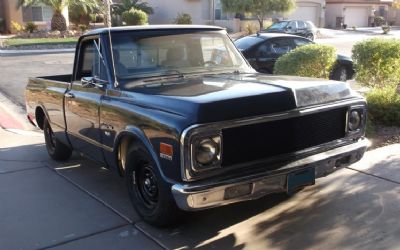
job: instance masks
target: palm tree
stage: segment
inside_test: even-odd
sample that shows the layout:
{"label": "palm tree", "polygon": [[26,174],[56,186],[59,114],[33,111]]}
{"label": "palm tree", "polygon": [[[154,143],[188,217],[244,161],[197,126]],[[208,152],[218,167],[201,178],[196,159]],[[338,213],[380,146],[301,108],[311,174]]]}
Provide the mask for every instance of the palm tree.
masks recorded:
{"label": "palm tree", "polygon": [[149,3],[145,2],[141,2],[140,0],[121,0],[121,3],[117,4],[113,4],[112,8],[113,14],[122,15],[123,12],[128,11],[132,8],[133,8],[144,11],[145,13],[149,15],[154,13],[154,11],[152,7],[147,4]]}
{"label": "palm tree", "polygon": [[82,7],[83,11],[87,12],[90,10],[92,10],[98,6],[98,1],[94,0],[18,0],[17,8],[26,7],[42,3],[52,8],[53,14],[51,21],[51,30],[65,31],[67,29],[65,17],[62,14],[63,9],[67,6],[78,6]]}

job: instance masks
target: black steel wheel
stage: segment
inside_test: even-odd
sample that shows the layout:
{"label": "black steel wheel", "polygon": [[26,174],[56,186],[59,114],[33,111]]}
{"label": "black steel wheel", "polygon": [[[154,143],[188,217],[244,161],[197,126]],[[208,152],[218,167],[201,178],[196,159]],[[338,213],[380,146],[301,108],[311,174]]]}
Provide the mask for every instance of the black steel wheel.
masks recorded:
{"label": "black steel wheel", "polygon": [[150,154],[148,152],[145,147],[140,144],[136,144],[129,147],[125,172],[127,189],[133,206],[139,215],[148,223],[157,226],[167,226],[176,222],[180,217],[181,212],[174,201],[171,191],[171,184],[164,181]]}
{"label": "black steel wheel", "polygon": [[339,81],[343,81],[343,82],[347,81],[348,77],[348,75],[346,67],[342,66],[338,66],[338,67],[334,69],[333,75],[333,79]]}
{"label": "black steel wheel", "polygon": [[307,33],[306,38],[312,41],[314,41],[314,35],[312,34],[308,34]]}
{"label": "black steel wheel", "polygon": [[48,153],[51,158],[57,161],[64,161],[69,159],[72,153],[72,149],[62,143],[58,140],[54,134],[52,129],[47,119],[48,118],[45,118],[43,128],[45,140],[46,148]]}

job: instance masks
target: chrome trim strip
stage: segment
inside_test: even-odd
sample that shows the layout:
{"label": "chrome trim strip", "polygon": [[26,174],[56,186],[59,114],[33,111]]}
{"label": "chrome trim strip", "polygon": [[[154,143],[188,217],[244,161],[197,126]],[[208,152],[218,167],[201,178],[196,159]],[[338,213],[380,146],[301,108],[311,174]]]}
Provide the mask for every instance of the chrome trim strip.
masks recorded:
{"label": "chrome trim strip", "polygon": [[[316,178],[324,177],[340,168],[354,163],[360,160],[366,150],[370,142],[366,139],[361,139],[356,143],[338,148],[318,154],[310,156],[300,160],[294,161],[284,166],[277,170],[250,175],[243,177],[238,177],[230,179],[209,181],[198,184],[174,184],[171,188],[174,198],[177,204],[181,209],[191,211],[204,209],[228,204],[241,201],[255,199],[259,198],[269,193],[278,192],[285,192],[286,178],[288,173],[311,166],[315,166],[316,174]],[[223,195],[226,188],[249,184],[254,187],[249,194],[230,199],[225,199]],[[204,204],[195,204],[197,200]],[[344,158],[346,162],[343,162]]]}
{"label": "chrome trim strip", "polygon": [[83,135],[78,134],[68,131],[66,131],[68,135],[74,136],[80,139],[81,140],[91,144],[97,147],[102,148],[110,152],[114,152],[114,149],[112,148],[97,142],[97,141],[94,140],[87,137],[81,136]]}
{"label": "chrome trim strip", "polygon": [[[254,117],[242,119],[224,121],[220,122],[216,122],[207,124],[195,124],[190,126],[183,131],[181,136],[180,143],[181,150],[180,154],[181,158],[181,176],[184,181],[193,181],[193,178],[190,174],[190,170],[191,166],[187,166],[187,164],[190,164],[190,159],[186,159],[189,157],[189,146],[185,143],[190,141],[191,134],[196,130],[200,130],[199,133],[203,130],[210,131],[216,131],[220,130],[224,128],[229,128],[259,123],[292,118],[311,114],[323,111],[327,111],[332,109],[349,106],[350,107],[355,106],[366,107],[366,102],[364,99],[357,98],[348,100],[336,102],[329,104],[315,106],[304,108],[298,108],[290,111],[261,116]],[[293,153],[296,154],[302,151],[298,151]]]}

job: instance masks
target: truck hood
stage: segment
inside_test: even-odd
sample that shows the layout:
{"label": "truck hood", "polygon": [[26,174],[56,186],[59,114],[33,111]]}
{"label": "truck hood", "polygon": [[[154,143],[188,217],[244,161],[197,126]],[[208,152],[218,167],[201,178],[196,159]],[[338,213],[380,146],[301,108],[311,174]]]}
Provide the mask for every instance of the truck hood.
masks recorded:
{"label": "truck hood", "polygon": [[346,83],[319,79],[284,76],[275,76],[251,73],[253,74],[226,74],[189,77],[157,81],[132,88],[124,93],[125,97],[145,107],[173,113],[193,119],[192,123],[203,123],[269,114],[287,111],[308,106],[318,105],[357,96]]}

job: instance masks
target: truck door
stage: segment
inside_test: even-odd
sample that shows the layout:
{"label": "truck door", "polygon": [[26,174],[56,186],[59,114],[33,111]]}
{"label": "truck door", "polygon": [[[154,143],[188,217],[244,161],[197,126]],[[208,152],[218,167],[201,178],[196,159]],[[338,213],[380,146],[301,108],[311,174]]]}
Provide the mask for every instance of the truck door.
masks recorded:
{"label": "truck door", "polygon": [[107,82],[105,68],[100,54],[102,50],[99,38],[90,38],[82,41],[75,62],[75,67],[73,79],[70,87],[65,94],[65,109],[66,125],[69,138],[74,149],[99,162],[104,162],[104,159],[101,147],[101,138],[99,126],[99,111],[101,99],[105,92],[105,89],[99,86],[98,82]]}

